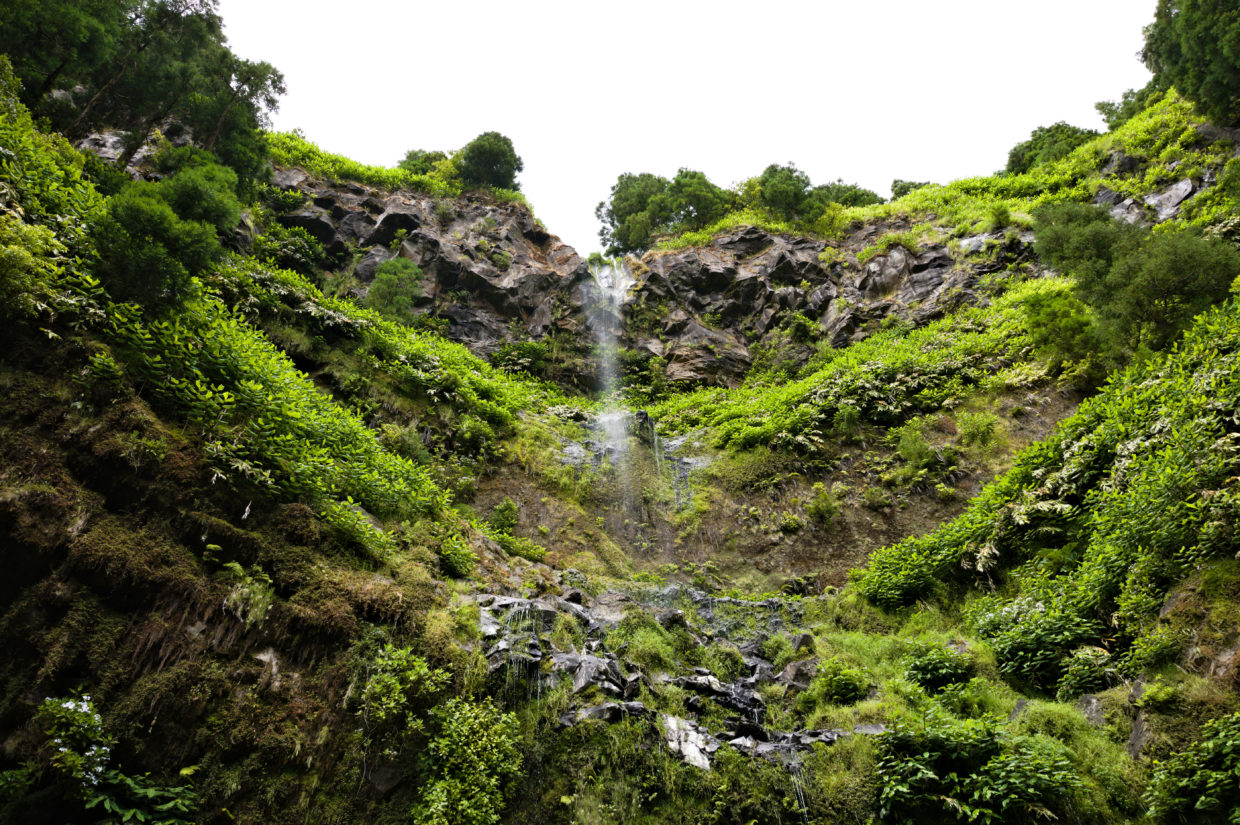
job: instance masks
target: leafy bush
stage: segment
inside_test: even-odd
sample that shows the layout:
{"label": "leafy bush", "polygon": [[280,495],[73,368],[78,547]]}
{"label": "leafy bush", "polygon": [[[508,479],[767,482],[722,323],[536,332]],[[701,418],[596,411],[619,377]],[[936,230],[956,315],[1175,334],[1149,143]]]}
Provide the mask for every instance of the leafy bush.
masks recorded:
{"label": "leafy bush", "polygon": [[1065,157],[1079,146],[1097,137],[1098,133],[1093,130],[1077,127],[1062,121],[1047,127],[1039,127],[1035,129],[1028,140],[1016,145],[1010,151],[1005,172],[1009,174],[1022,174],[1039,165]]}
{"label": "leafy bush", "polygon": [[386,318],[399,323],[407,323],[411,320],[416,302],[423,297],[422,283],[423,271],[415,264],[406,258],[393,258],[383,263],[377,268],[374,279],[368,289],[364,304]]}
{"label": "leafy bush", "polygon": [[967,821],[1029,823],[1070,816],[1072,796],[1081,783],[1065,755],[1063,746],[1045,737],[1006,737],[992,718],[956,720],[932,709],[921,728],[899,725],[875,741],[878,754],[876,772],[880,783],[879,820],[896,823],[927,823]]}
{"label": "leafy bush", "polygon": [[802,708],[807,708],[818,702],[827,702],[832,704],[845,705],[853,704],[865,698],[873,687],[872,679],[862,670],[847,666],[835,656],[820,662],[816,674],[808,690],[797,701]]}
{"label": "leafy bush", "polygon": [[431,668],[424,658],[416,655],[408,648],[386,644],[374,659],[368,678],[362,691],[360,712],[367,737],[382,746],[389,756],[394,756],[402,740],[409,735],[424,732],[424,716],[450,682],[450,674],[442,670]]}
{"label": "leafy bush", "polygon": [[324,262],[325,252],[323,245],[302,227],[286,227],[273,222],[261,233],[256,236],[252,245],[251,254],[257,259],[278,267],[286,268],[307,276],[313,276]]}
{"label": "leafy bush", "polygon": [[974,413],[962,412],[957,417],[957,422],[959,429],[959,440],[961,444],[967,446],[986,447],[994,442],[998,425],[998,417],[992,413]]}
{"label": "leafy bush", "polygon": [[948,685],[967,681],[975,670],[972,661],[967,653],[955,650],[945,645],[923,643],[915,646],[905,660],[905,675],[907,679],[931,691],[936,691]]}
{"label": "leafy bush", "polygon": [[171,206],[174,212],[183,220],[204,222],[223,232],[236,225],[240,217],[240,204],[235,194],[237,186],[237,175],[233,170],[217,164],[210,163],[182,169],[155,186],[154,191]]}
{"label": "leafy bush", "polygon": [[94,226],[92,234],[99,256],[96,273],[111,295],[119,301],[133,301],[145,306],[157,306],[178,303],[191,293],[191,279],[202,274],[221,254],[215,228],[206,222],[181,219],[165,201],[157,196],[150,186],[133,185],[108,201],[107,212]]}
{"label": "leafy bush", "polygon": [[1093,647],[1083,647],[1073,652],[1066,662],[1063,675],[1056,686],[1056,698],[1060,701],[1072,701],[1081,695],[1109,688],[1117,679],[1117,674],[1110,654],[1101,648]]}
{"label": "leafy bush", "polygon": [[461,537],[453,535],[446,538],[442,541],[438,549],[438,555],[441,569],[445,574],[454,578],[466,578],[470,576],[477,563],[477,557]]}
{"label": "leafy bush", "polygon": [[812,488],[813,496],[807,508],[809,516],[817,523],[824,526],[829,525],[839,513],[841,506],[834,489],[828,489],[823,482],[816,482]]}
{"label": "leafy bush", "polygon": [[[42,740],[37,752],[20,767],[0,773],[0,802],[11,803],[3,809],[6,815],[46,813],[50,803],[70,803],[64,807],[51,809],[72,813],[72,800],[79,800],[78,816],[89,816],[84,812],[97,808],[115,818],[108,821],[138,822],[156,825],[188,825],[196,810],[197,796],[189,785],[163,787],[146,776],[134,777],[108,766],[116,740],[104,728],[102,718],[88,694],[70,697],[44,699],[35,714],[34,721]],[[181,772],[183,776],[193,771],[187,768]]]}
{"label": "leafy bush", "polygon": [[45,227],[27,224],[15,215],[1,214],[0,219],[0,317],[24,318],[33,315],[48,301],[54,281],[61,271],[58,261],[65,252],[64,246],[57,241],[53,232]]}
{"label": "leafy bush", "polygon": [[416,175],[430,175],[434,173],[436,165],[448,158],[447,154],[441,151],[433,150],[429,151],[423,150],[410,150],[398,165],[399,168]]}
{"label": "leafy bush", "polygon": [[439,730],[428,746],[434,765],[435,778],[423,788],[420,805],[412,812],[416,825],[492,825],[499,821],[511,782],[519,774],[522,763],[516,716],[499,711],[489,700],[475,701],[460,697],[454,697],[432,711]]}
{"label": "leafy bush", "polygon": [[1156,763],[1144,800],[1148,808],[1147,814],[1154,822],[1190,822],[1208,825],[1229,823],[1233,825],[1240,820],[1240,782],[1236,781],[1240,773],[1240,714],[1233,714],[1204,724],[1199,742],[1162,763]]}
{"label": "leafy bush", "polygon": [[1105,210],[1081,204],[1060,204],[1039,209],[1035,214],[1036,251],[1043,259],[1077,277],[1077,294],[1096,311],[1114,345],[1134,347],[1142,343],[1156,350],[1165,346],[1198,313],[1226,297],[1231,283],[1240,272],[1240,252],[1223,241],[1203,238],[1187,230],[1152,232],[1112,219]]}
{"label": "leafy bush", "polygon": [[930,182],[920,182],[894,179],[891,186],[892,192],[892,200],[897,199],[902,197],[917,189],[930,185]]}

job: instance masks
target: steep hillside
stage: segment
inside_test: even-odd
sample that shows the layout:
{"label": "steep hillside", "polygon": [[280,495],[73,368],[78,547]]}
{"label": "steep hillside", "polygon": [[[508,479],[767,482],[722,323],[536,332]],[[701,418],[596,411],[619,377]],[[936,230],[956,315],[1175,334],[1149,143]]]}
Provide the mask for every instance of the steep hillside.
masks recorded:
{"label": "steep hillside", "polygon": [[499,823],[1014,822],[1237,822],[1240,749],[1239,489],[1240,305],[1227,292],[1237,266],[1237,135],[1206,124],[1172,91],[1113,131],[1029,171],[920,187],[890,203],[828,208],[808,225],[747,204],[702,230],[664,233],[657,247],[619,261],[585,260],[539,223],[520,194],[462,176],[463,151],[421,170],[369,168],[319,150],[298,134],[265,134],[272,175],[247,180],[184,137],[156,135],[140,150],[106,129],[78,145],[39,130],[0,59],[0,540],[8,570],[0,588],[0,820],[19,822]]}

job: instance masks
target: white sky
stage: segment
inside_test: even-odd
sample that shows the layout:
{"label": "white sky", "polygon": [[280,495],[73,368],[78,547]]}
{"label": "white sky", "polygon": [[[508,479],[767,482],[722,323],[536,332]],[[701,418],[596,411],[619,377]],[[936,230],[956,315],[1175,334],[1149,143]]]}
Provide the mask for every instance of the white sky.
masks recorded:
{"label": "white sky", "polygon": [[633,0],[624,3],[385,0],[220,0],[219,6],[234,52],[278,66],[289,86],[273,125],[282,131],[300,127],[319,147],[367,163],[394,166],[410,148],[454,150],[486,130],[509,135],[526,167],[518,180],[540,219],[583,255],[599,248],[594,208],[622,172],[652,172],[670,177],[682,166],[698,169],[722,187],[759,173],[768,163],[792,161],[818,184],[841,178],[887,195],[893,178],[942,182],[1001,169],[1010,148],[1037,127],[1061,120],[1087,127],[1103,128],[1092,104],[1145,84],[1150,76],[1138,59],[1143,26],[1153,19],[1156,0],[768,0],[764,2]]}

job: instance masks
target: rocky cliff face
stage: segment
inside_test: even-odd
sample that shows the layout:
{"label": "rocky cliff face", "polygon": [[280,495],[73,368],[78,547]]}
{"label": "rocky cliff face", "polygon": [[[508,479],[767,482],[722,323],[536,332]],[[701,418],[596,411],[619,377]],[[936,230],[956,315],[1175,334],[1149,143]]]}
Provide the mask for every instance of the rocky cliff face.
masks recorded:
{"label": "rocky cliff face", "polygon": [[577,386],[590,386],[595,371],[588,361],[587,305],[598,294],[585,260],[542,226],[526,208],[474,194],[447,201],[408,191],[384,192],[355,183],[337,184],[314,180],[297,168],[277,170],[273,182],[282,189],[302,192],[306,203],[280,216],[283,225],[305,229],[353,276],[345,290],[363,298],[382,263],[396,257],[409,259],[424,271],[419,313],[431,313],[448,321],[447,336],[489,356],[504,344],[533,340],[558,343],[573,356],[561,359],[563,368],[556,378]]}
{"label": "rocky cliff face", "polygon": [[[979,299],[978,282],[986,274],[1028,257],[1028,236],[1007,238],[1001,233],[966,239],[954,252],[943,243],[931,243],[914,252],[897,245],[867,259],[863,252],[885,233],[906,227],[878,223],[860,228],[838,246],[816,239],[784,237],[751,226],[720,236],[709,245],[672,252],[655,251],[629,263],[637,279],[621,306],[621,344],[633,353],[630,365],[662,357],[667,381],[680,386],[739,384],[755,361],[755,347],[778,348],[801,362],[812,353],[811,343],[821,340],[840,348],[872,334],[888,317],[919,325]],[[281,223],[307,230],[352,274],[345,289],[362,298],[381,263],[398,256],[411,260],[424,271],[423,296],[416,310],[447,320],[447,336],[491,357],[505,344],[534,340],[549,344],[554,362],[548,377],[582,388],[593,387],[597,373],[589,327],[590,310],[602,297],[585,260],[539,224],[525,208],[474,195],[447,202],[411,192],[386,193],[360,185],[315,181],[296,168],[277,171],[275,184],[305,194],[305,204],[280,216]]]}
{"label": "rocky cliff face", "polygon": [[871,334],[889,319],[919,325],[983,299],[976,290],[983,276],[1029,258],[1030,236],[981,235],[963,240],[954,252],[939,242],[923,245],[915,252],[898,245],[871,257],[864,254],[884,233],[906,227],[878,224],[860,228],[838,246],[817,239],[780,236],[749,226],[715,238],[710,245],[666,253],[652,252],[642,258],[639,279],[626,306],[626,344],[635,350],[667,360],[667,380],[680,384],[739,384],[755,359],[755,346],[778,347],[802,361],[812,352],[809,342],[824,340],[832,347],[842,348]]}

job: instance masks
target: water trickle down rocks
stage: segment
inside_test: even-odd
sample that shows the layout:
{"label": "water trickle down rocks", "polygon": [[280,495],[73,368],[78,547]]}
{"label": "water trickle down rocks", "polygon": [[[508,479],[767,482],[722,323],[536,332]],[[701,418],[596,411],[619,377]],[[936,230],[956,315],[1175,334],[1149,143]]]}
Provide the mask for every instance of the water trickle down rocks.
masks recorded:
{"label": "water trickle down rocks", "polygon": [[[776,676],[772,664],[761,656],[761,644],[771,633],[800,620],[797,603],[774,598],[756,601],[719,597],[678,585],[605,592],[592,599],[577,591],[531,599],[485,594],[472,597],[480,609],[480,625],[493,690],[511,705],[533,700],[563,680],[570,680],[574,708],[559,719],[561,728],[595,720],[613,724],[629,717],[658,721],[666,747],[690,764],[709,771],[713,754],[725,744],[752,756],[781,761],[795,775],[801,754],[817,743],[830,744],[845,736],[884,733],[882,725],[860,725],[851,730],[771,730],[764,725],[765,703],[757,688],[775,683],[792,692],[803,690],[814,667],[791,667]],[[620,623],[626,609],[644,609],[667,627],[680,623],[703,645],[715,639],[737,643],[748,673],[728,683],[703,667],[679,674],[649,673],[606,646],[606,634]],[[722,730],[712,731],[695,719],[659,713],[637,699],[644,688],[656,697],[666,684],[691,693],[685,709],[695,717],[706,710],[705,699],[730,712]],[[576,623],[585,639],[581,649],[559,650],[549,636],[560,616]],[[599,693],[608,698],[603,703],[585,704]]]}

